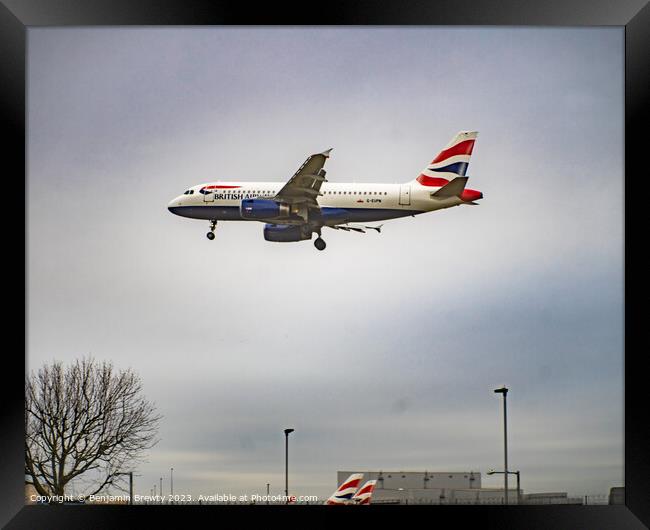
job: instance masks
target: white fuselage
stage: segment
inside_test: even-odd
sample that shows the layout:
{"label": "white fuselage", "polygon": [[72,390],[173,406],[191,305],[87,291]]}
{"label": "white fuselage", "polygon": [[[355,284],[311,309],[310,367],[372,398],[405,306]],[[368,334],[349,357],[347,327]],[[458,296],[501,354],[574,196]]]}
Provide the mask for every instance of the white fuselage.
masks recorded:
{"label": "white fuselage", "polygon": [[[399,184],[367,183],[338,183],[324,182],[317,200],[322,212],[329,213],[340,210],[346,222],[365,222],[385,220],[412,215],[463,204],[464,201],[457,197],[444,199],[432,198],[432,194],[440,188],[420,185],[416,183]],[[271,199],[283,188],[284,182],[231,182],[204,183],[193,187],[171,201],[167,207],[175,214],[196,219],[221,220],[242,220],[239,209],[242,200],[255,198],[264,199]],[[341,218],[337,218],[337,224],[341,222]]]}

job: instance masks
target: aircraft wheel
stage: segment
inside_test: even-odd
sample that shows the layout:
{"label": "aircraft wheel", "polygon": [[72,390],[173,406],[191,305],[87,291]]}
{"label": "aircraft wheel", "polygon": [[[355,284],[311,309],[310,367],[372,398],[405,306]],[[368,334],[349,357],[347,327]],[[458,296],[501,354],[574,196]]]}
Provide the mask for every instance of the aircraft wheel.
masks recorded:
{"label": "aircraft wheel", "polygon": [[212,232],[208,232],[206,235],[209,240],[214,240],[215,236],[216,235]]}
{"label": "aircraft wheel", "polygon": [[324,250],[326,248],[326,244],[324,240],[323,239],[319,237],[314,242],[314,246],[320,251]]}

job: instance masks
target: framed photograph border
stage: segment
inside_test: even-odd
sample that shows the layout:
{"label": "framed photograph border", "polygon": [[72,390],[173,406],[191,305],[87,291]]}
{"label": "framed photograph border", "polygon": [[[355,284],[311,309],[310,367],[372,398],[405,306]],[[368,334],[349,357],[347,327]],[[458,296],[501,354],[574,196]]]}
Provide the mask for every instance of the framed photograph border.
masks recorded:
{"label": "framed photograph border", "polygon": [[[402,510],[426,510],[432,524],[439,524],[441,514],[490,527],[555,528],[643,528],[650,525],[650,440],[647,423],[644,356],[640,340],[641,316],[637,307],[643,292],[641,279],[632,271],[631,264],[639,262],[641,249],[635,236],[642,224],[644,178],[649,172],[642,162],[645,154],[650,82],[650,6],[645,1],[567,0],[547,2],[485,1],[466,2],[338,1],[296,9],[287,3],[254,6],[234,2],[199,0],[188,1],[176,0],[0,0],[0,51],[1,65],[0,104],[4,134],[5,190],[10,211],[5,210],[4,261],[13,265],[18,248],[23,250],[24,262],[16,276],[7,274],[6,288],[18,283],[14,278],[23,278],[23,313],[23,357],[12,344],[21,326],[14,304],[4,306],[10,316],[5,321],[4,397],[0,422],[0,524],[10,528],[112,528],[123,526],[150,525],[153,511],[173,525],[204,519],[214,524],[216,515],[272,517],[324,521],[338,519],[340,511],[318,506],[218,507],[183,506],[137,507],[99,506],[24,506],[24,382],[27,345],[27,236],[26,79],[27,34],[29,27],[43,26],[188,25],[428,25],[625,26],[625,176],[625,285],[625,506],[463,506],[451,507],[417,506],[404,507],[372,506],[367,510],[345,510],[346,522],[365,523],[376,515],[383,518],[387,510],[400,517]],[[10,192],[14,175],[23,175],[26,201],[21,205]],[[13,225],[14,218],[22,218],[25,226],[22,235]]]}

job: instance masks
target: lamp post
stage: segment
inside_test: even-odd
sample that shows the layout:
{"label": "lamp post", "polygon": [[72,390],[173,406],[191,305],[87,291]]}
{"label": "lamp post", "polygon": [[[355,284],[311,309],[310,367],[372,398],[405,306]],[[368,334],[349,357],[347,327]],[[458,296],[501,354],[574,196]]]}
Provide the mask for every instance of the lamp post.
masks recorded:
{"label": "lamp post", "polygon": [[[508,471],[507,474],[513,474],[516,475],[517,479],[517,505],[521,504],[521,499],[520,476],[520,471]],[[498,474],[506,474],[504,471],[500,471],[490,470],[486,473],[489,475]]]}
{"label": "lamp post", "polygon": [[504,422],[504,466],[505,496],[505,504],[508,505],[508,471],[507,448],[507,413],[506,398],[508,390],[505,385],[501,388],[494,390],[494,393],[499,393],[503,395]]}
{"label": "lamp post", "polygon": [[173,498],[173,466],[171,469],[170,486],[171,489],[170,494]]}
{"label": "lamp post", "polygon": [[513,473],[516,474],[517,478],[517,504],[520,505],[521,503],[521,498],[520,479],[520,473],[521,472],[517,471]]}
{"label": "lamp post", "polygon": [[289,503],[288,496],[288,442],[289,434],[295,431],[293,429],[289,428],[284,430],[285,436],[285,492],[286,502]]}
{"label": "lamp post", "polygon": [[270,483],[267,483],[266,486],[266,491],[267,497],[266,502],[267,506],[269,503],[270,487]]}
{"label": "lamp post", "polygon": [[133,503],[133,471],[129,471],[131,472],[119,472],[114,474],[117,475],[128,475],[129,477],[129,504],[132,505]]}

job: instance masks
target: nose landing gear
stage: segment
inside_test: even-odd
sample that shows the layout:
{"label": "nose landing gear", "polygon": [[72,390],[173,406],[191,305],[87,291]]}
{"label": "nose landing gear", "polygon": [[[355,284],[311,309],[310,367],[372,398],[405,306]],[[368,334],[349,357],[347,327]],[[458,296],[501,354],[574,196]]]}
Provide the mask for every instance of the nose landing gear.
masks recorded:
{"label": "nose landing gear", "polygon": [[214,232],[216,228],[217,222],[216,220],[211,220],[210,225],[210,232],[207,233],[206,236],[209,240],[214,240],[215,236]]}

